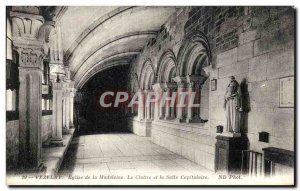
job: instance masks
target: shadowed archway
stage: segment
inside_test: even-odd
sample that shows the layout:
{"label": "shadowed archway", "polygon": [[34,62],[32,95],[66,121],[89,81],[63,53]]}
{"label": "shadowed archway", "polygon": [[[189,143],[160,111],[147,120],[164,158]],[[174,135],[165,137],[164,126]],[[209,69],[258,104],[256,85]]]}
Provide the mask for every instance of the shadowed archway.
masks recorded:
{"label": "shadowed archway", "polygon": [[113,101],[113,96],[107,96],[106,102],[112,102],[112,107],[108,107],[106,108],[101,106],[99,100],[101,95],[105,92],[109,91],[114,92],[114,96],[118,92],[126,92],[129,65],[120,65],[106,69],[96,74],[86,82],[86,83],[78,92],[76,98],[79,99],[77,107],[79,114],[78,122],[80,127],[79,130],[80,134],[89,134],[109,132],[127,132],[126,121],[126,111],[125,105],[121,105],[121,104],[117,107],[113,107],[114,99]]}

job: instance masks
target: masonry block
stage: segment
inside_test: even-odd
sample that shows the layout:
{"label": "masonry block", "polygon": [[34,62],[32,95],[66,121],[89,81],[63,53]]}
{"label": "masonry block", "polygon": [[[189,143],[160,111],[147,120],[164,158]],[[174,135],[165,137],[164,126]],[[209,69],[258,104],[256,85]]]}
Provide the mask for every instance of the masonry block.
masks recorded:
{"label": "masonry block", "polygon": [[292,49],[288,49],[290,50],[279,50],[269,53],[269,58],[270,60],[268,64],[267,71],[267,78],[270,79],[278,78],[288,76],[294,75],[294,67],[295,63],[294,54],[294,50]]}
{"label": "masonry block", "polygon": [[254,31],[249,31],[241,33],[239,37],[239,44],[241,45],[247,43],[251,41],[254,41],[256,39],[257,35],[257,34],[256,30],[252,30]]}
{"label": "masonry block", "polygon": [[268,54],[264,54],[253,58],[249,60],[249,82],[263,81],[267,79],[267,67],[269,59]]}
{"label": "masonry block", "polygon": [[[293,139],[294,135],[294,131],[295,126],[294,125],[294,108],[289,108],[289,109],[288,113],[286,110],[279,108],[274,112],[274,127],[273,125],[274,136],[278,137],[287,138],[287,136],[289,140]],[[292,128],[290,127],[294,127],[294,128]]]}
{"label": "masonry block", "polygon": [[237,48],[234,48],[224,52],[217,55],[217,68],[224,67],[222,66],[227,66],[233,64],[237,62]]}
{"label": "masonry block", "polygon": [[[235,64],[230,65],[219,68],[219,78],[222,78],[232,76],[239,74],[248,72],[248,63],[249,61],[247,60],[245,61],[239,62]],[[229,81],[228,82],[229,84]]]}
{"label": "masonry block", "polygon": [[238,61],[240,61],[253,57],[253,42],[250,42],[239,46],[238,49]]}
{"label": "masonry block", "polygon": [[250,93],[251,103],[251,107],[260,108],[274,108],[279,106],[279,80],[268,80],[270,81],[266,81],[251,83],[252,85],[252,89]]}

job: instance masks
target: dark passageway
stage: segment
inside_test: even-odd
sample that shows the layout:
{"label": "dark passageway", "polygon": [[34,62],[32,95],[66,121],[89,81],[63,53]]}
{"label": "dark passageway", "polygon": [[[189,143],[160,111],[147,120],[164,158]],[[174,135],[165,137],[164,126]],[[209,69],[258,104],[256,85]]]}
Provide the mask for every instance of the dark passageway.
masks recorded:
{"label": "dark passageway", "polygon": [[[77,99],[83,100],[78,102],[77,108],[79,117],[78,120],[80,127],[77,132],[82,135],[87,134],[117,132],[127,132],[126,119],[125,106],[120,104],[118,107],[109,107],[102,107],[99,102],[100,96],[105,92],[110,91],[115,93],[120,91],[125,92],[127,87],[128,65],[121,65],[123,66],[113,67],[100,72],[91,78],[84,86],[80,91],[80,99],[77,94]],[[107,96],[107,99],[105,99],[105,103],[113,103],[114,101],[112,96]]]}

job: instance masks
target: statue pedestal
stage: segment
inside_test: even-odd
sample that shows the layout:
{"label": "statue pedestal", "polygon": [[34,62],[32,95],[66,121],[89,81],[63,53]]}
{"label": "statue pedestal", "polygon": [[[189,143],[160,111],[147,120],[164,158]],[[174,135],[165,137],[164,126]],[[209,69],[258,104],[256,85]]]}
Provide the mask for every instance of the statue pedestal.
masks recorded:
{"label": "statue pedestal", "polygon": [[241,137],[241,133],[237,133],[227,132],[222,132],[224,133],[220,134],[221,136],[228,137]]}
{"label": "statue pedestal", "polygon": [[238,136],[231,133],[233,135],[223,136],[223,134],[216,137],[217,141],[215,147],[215,172],[228,174],[229,173],[240,173],[241,169],[242,155],[242,150],[246,150],[248,146],[248,139],[245,137]]}

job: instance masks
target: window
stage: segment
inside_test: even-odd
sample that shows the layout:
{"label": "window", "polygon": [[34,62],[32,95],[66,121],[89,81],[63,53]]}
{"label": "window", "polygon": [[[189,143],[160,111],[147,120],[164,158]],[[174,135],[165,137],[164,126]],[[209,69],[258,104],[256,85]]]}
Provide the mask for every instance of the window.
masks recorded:
{"label": "window", "polygon": [[18,98],[19,84],[19,80],[18,61],[18,54],[14,51],[13,50],[12,60],[7,59],[6,62],[6,109],[7,121],[14,120],[18,119]]}
{"label": "window", "polygon": [[[43,86],[42,99],[42,104],[41,102],[42,108],[42,115],[51,115],[52,113],[52,94],[51,87],[49,81],[50,83],[50,69],[48,60],[44,60],[43,65],[43,73],[42,82]],[[45,91],[44,89],[45,87]]]}
{"label": "window", "polygon": [[18,119],[18,99],[19,81],[18,60],[18,56],[17,52],[13,51],[12,42],[12,30],[11,23],[9,19],[7,19],[6,44],[6,117],[7,121],[14,120]]}

